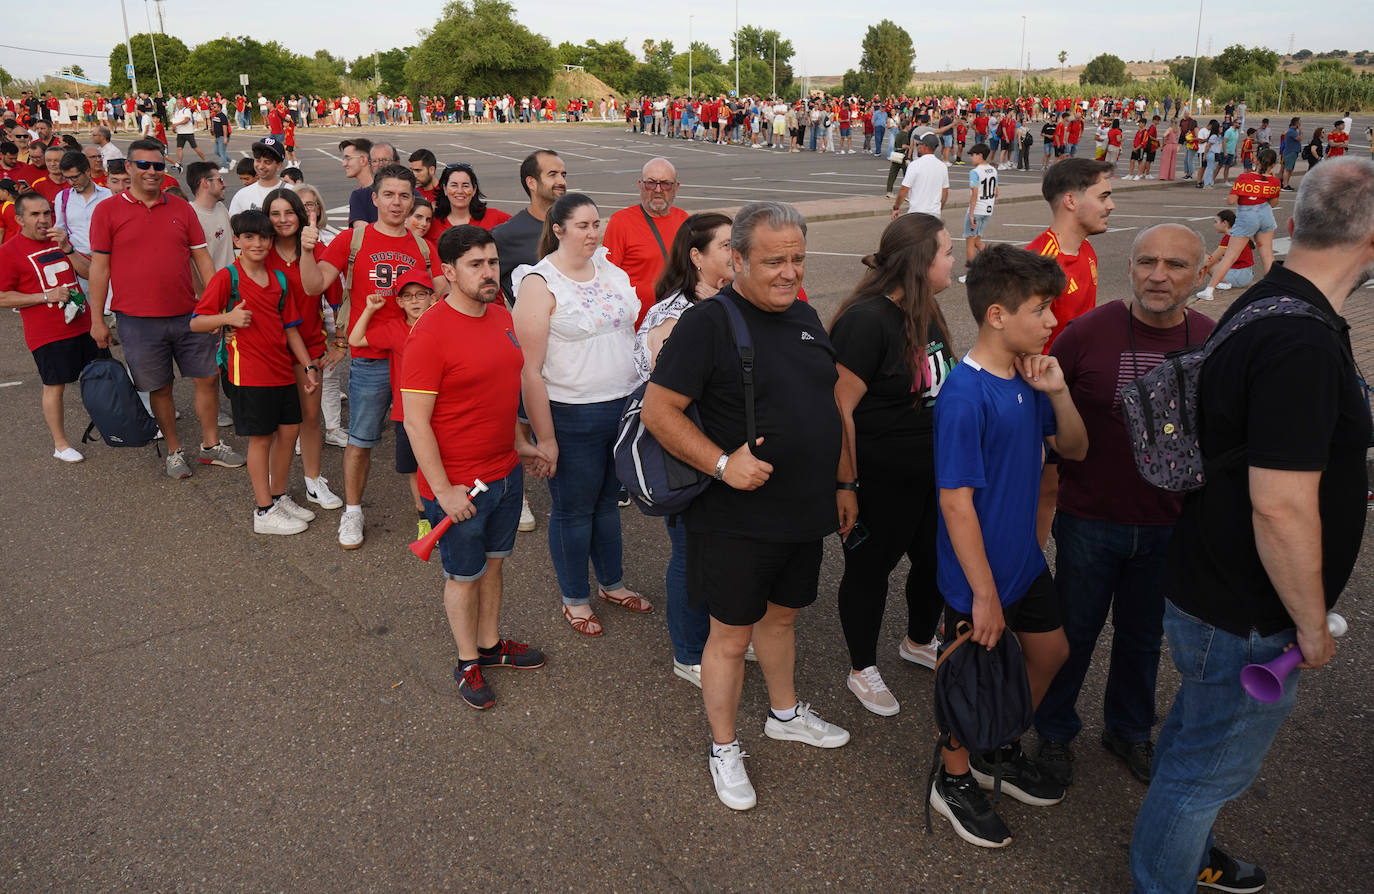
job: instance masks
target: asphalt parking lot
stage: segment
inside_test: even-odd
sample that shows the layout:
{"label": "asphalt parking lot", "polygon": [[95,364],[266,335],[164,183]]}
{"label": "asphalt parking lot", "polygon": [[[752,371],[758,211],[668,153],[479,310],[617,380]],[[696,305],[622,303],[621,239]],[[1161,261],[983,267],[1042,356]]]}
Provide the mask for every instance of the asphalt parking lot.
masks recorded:
{"label": "asphalt parking lot", "polygon": [[[766,700],[757,667],[748,668],[739,724],[760,806],[738,815],[717,802],[706,767],[707,729],[698,690],[673,676],[662,607],[667,541],[661,522],[623,510],[627,583],[656,604],[646,617],[600,608],[606,636],[581,638],[563,622],[546,539],[547,487],[529,487],[540,530],[520,536],[507,568],[503,629],[549,652],[545,669],[493,677],[498,708],[478,714],[460,703],[451,676],[455,653],[442,609],[440,574],[406,550],[415,522],[404,483],[390,471],[391,437],[379,448],[366,496],[367,544],[353,553],[337,547],[335,512],[294,538],[253,536],[245,472],[197,466],[190,481],[170,481],[152,449],[118,450],[93,444],[79,466],[56,464],[39,413],[37,376],[20,338],[17,314],[0,313],[0,480],[7,506],[0,656],[1,886],[8,891],[205,890],[471,890],[499,886],[538,891],[739,891],[748,889],[1035,892],[1126,891],[1129,834],[1144,788],[1098,745],[1104,668],[1095,663],[1080,703],[1086,726],[1075,747],[1078,780],[1061,805],[1043,810],[1005,801],[1001,810],[1016,840],[1001,852],[967,847],[942,823],[924,833],[924,786],[933,738],[929,672],[897,659],[905,611],[897,569],[878,661],[903,710],[889,719],[866,713],[843,686],[848,662],[835,608],[842,550],[827,542],[818,601],[799,620],[797,683],[802,698],[854,734],[849,746],[824,752],[761,736]],[[1220,814],[1218,844],[1265,867],[1274,892],[1368,890],[1374,787],[1366,779],[1374,701],[1370,537],[1340,607],[1352,627],[1328,669],[1304,675],[1299,700],[1253,789]],[[648,156],[676,153],[686,209],[729,206],[764,195],[802,200],[871,200],[886,163],[854,156],[810,156],[695,145],[668,148],[619,128],[462,129],[446,133],[455,159],[478,160],[484,189],[506,211],[523,204],[514,173],[528,146],[552,145],[567,157],[573,183],[613,209],[635,202],[634,178]],[[1208,222],[1225,195],[1180,184],[1122,191],[1108,232],[1092,239],[1101,260],[1101,301],[1126,295],[1125,260],[1133,234],[1159,220],[1183,220],[1217,244]],[[830,319],[886,222],[884,216],[816,222],[809,230],[806,287],[823,318]],[[329,133],[302,135],[304,171],[333,205],[347,195]],[[999,206],[988,238],[1027,242],[1049,221],[1043,201]],[[940,296],[959,350],[972,343],[973,328],[958,283]],[[177,384],[183,439],[196,437],[189,385]],[[1166,712],[1178,679],[1166,656],[1159,682],[1159,714]],[[393,134],[402,152],[438,142],[439,130]],[[1356,328],[1357,357],[1374,357],[1374,321]],[[68,432],[79,433],[88,420],[73,393],[67,403]],[[341,451],[326,450],[325,475],[341,485]],[[1347,307],[1366,318],[1374,290],[1360,290]],[[944,216],[956,231],[960,209]]]}

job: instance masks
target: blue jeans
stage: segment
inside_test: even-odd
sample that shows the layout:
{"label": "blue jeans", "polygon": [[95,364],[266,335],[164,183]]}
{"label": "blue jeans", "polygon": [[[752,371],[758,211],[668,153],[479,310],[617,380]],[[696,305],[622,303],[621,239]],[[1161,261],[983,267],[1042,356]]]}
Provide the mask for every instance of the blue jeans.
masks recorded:
{"label": "blue jeans", "polygon": [[225,137],[214,137],[214,154],[219,160],[220,167],[228,168],[229,164],[229,158],[227,150],[227,142]]}
{"label": "blue jeans", "polygon": [[874,153],[876,157],[884,157],[883,150],[884,139],[886,131],[886,126],[875,126],[874,131],[874,145],[875,149]]}
{"label": "blue jeans", "polygon": [[1161,590],[1166,556],[1172,532],[1171,526],[1139,526],[1085,519],[1061,511],[1056,515],[1053,528],[1057,547],[1056,579],[1063,627],[1069,646],[1069,657],[1060,668],[1035,714],[1035,726],[1043,739],[1068,744],[1084,726],[1075,707],[1098,640],[1110,609],[1114,626],[1104,704],[1104,729],[1128,742],[1148,742],[1155,719],[1155,689],[1162,642],[1163,597]]}
{"label": "blue jeans", "polygon": [[248,129],[249,125],[248,116],[246,112],[241,112],[236,110],[235,115],[237,128],[245,130]]}
{"label": "blue jeans", "polygon": [[665,588],[667,600],[666,620],[675,660],[688,665],[699,665],[702,660],[702,652],[709,633],[709,614],[704,606],[695,608],[689,604],[687,581],[686,550],[687,535],[684,521],[680,518],[666,520],[671,549],[665,577]]}
{"label": "blue jeans", "polygon": [[549,403],[559,453],[556,474],[548,481],[553,507],[548,527],[549,545],[564,605],[587,605],[591,596],[587,572],[589,557],[601,588],[611,591],[623,586],[621,526],[617,496],[620,485],[616,477],[612,449],[624,404],[623,399],[587,404]]}
{"label": "blue jeans", "polygon": [[1166,602],[1164,624],[1174,662],[1181,675],[1181,685],[1157,743],[1151,783],[1138,814],[1131,848],[1130,863],[1135,892],[1146,894],[1192,891],[1213,842],[1212,827],[1221,806],[1241,795],[1254,780],[1282,722],[1295,704],[1299,672],[1295,670],[1286,680],[1281,700],[1267,704],[1252,698],[1242,689],[1238,674],[1246,664],[1271,661],[1296,639],[1293,628],[1264,638],[1255,631],[1245,638],[1218,629]]}
{"label": "blue jeans", "polygon": [[1192,176],[1194,172],[1197,153],[1195,149],[1185,149],[1184,154],[1184,166],[1185,176]]}
{"label": "blue jeans", "polygon": [[1206,169],[1204,179],[1204,185],[1210,187],[1213,183],[1217,170],[1219,155],[1215,152],[1206,152]]}
{"label": "blue jeans", "polygon": [[817,150],[820,126],[814,126],[814,125],[809,128],[810,132],[810,150],[814,152]]}

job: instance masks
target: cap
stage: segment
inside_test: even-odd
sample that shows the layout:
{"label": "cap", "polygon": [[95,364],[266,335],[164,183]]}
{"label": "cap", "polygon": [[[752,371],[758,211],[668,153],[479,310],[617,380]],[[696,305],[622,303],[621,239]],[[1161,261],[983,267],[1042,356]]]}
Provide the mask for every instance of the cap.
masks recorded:
{"label": "cap", "polygon": [[17,196],[19,191],[16,182],[9,178],[0,179],[0,191],[5,191],[13,195]]}
{"label": "cap", "polygon": [[940,139],[935,133],[926,133],[921,138],[921,143],[927,148],[933,150],[939,150],[941,143]]}
{"label": "cap", "polygon": [[255,156],[258,150],[262,149],[270,153],[279,161],[285,160],[285,150],[281,143],[277,140],[271,137],[266,137],[252,144],[252,150]]}
{"label": "cap", "polygon": [[422,267],[413,267],[405,271],[396,282],[394,294],[398,297],[406,286],[412,284],[419,284],[432,291],[433,283],[428,271]]}

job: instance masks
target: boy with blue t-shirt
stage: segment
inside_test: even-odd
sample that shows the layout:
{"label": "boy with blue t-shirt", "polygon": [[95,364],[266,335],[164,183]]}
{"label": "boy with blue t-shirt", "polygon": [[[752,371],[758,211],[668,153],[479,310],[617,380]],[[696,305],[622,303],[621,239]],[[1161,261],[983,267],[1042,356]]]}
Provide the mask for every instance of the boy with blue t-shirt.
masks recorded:
{"label": "boy with blue t-shirt", "polygon": [[[937,584],[946,603],[945,642],[951,641],[961,620],[972,623],[971,641],[991,649],[1009,627],[1017,635],[1023,656],[1033,705],[1038,704],[1068,653],[1054,584],[1035,532],[1039,487],[1046,446],[1068,459],[1081,460],[1087,453],[1087,435],[1056,359],[1040,353],[1056,324],[1051,305],[1067,284],[1056,260],[1000,244],[985,249],[970,264],[967,279],[968,303],[979,328],[974,346],[949,375],[934,406],[935,472],[938,491]],[[980,790],[994,788],[993,763],[1001,761],[1003,791],[1021,802],[1044,807],[1061,801],[1065,788],[1044,775],[1016,742],[991,755],[971,755],[956,743],[943,751],[943,766],[928,796],[934,810],[949,819],[959,837],[981,847],[1003,847],[1012,837]]]}

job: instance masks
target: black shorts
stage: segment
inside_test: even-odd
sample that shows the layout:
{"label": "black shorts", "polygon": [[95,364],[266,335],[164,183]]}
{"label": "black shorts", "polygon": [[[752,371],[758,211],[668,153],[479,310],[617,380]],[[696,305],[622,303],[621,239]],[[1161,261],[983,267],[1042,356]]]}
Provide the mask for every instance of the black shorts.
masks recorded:
{"label": "black shorts", "polygon": [[1130,160],[1135,161],[1142,161],[1142,150],[1137,148],[1133,149],[1130,155]]}
{"label": "black shorts", "polygon": [[[1059,600],[1054,580],[1047,568],[1031,584],[1023,596],[1009,605],[1002,606],[1006,627],[1016,633],[1047,633],[1061,627]],[[967,621],[972,625],[972,615],[957,611],[946,602],[943,641],[948,643],[957,637],[957,628],[960,621]]]}
{"label": "black shorts", "polygon": [[178,148],[189,146],[193,148],[197,146],[195,134],[176,134],[176,144]]}
{"label": "black shorts", "polygon": [[43,385],[63,385],[78,381],[85,366],[97,357],[98,349],[92,337],[87,332],[82,334],[52,342],[35,349],[32,353]]}
{"label": "black shorts", "polygon": [[396,440],[395,449],[395,469],[397,473],[406,474],[414,474],[418,472],[418,464],[413,452],[403,421],[397,420],[394,423]]}
{"label": "black shorts", "polygon": [[274,435],[281,425],[298,425],[303,421],[297,385],[265,386],[237,386],[230,383],[226,377],[221,376],[223,390],[230,402],[236,434],[241,437],[257,437]]}
{"label": "black shorts", "polygon": [[1054,148],[1054,154],[1056,157],[1060,157],[1064,155],[1066,150],[1065,146],[1056,145]]}
{"label": "black shorts", "polygon": [[803,608],[816,600],[823,549],[822,540],[793,543],[775,543],[728,535],[687,533],[687,581],[689,600],[694,607],[705,606],[712,617],[726,625],[750,626],[764,617],[769,602],[788,608]]}

